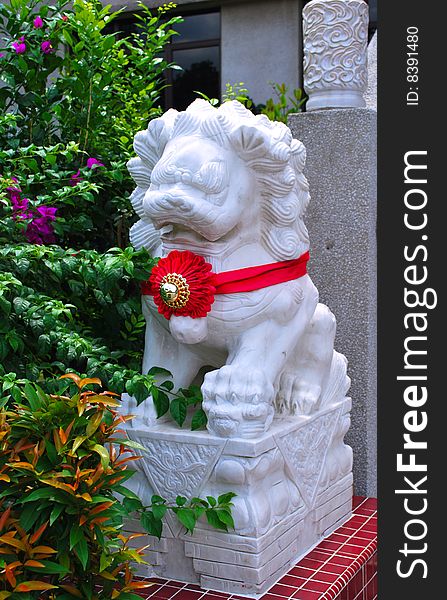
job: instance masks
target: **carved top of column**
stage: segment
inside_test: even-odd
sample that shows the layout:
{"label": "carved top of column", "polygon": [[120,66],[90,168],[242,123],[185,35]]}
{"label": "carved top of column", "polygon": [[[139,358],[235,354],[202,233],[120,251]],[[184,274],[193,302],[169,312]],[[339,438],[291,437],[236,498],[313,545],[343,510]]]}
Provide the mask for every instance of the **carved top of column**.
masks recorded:
{"label": "carved top of column", "polygon": [[[342,106],[365,106],[361,94],[366,90],[367,82],[368,5],[362,0],[312,0],[303,8],[304,60],[304,86],[309,96],[308,109]],[[313,94],[321,95],[323,92],[325,98],[315,102],[312,98]]]}

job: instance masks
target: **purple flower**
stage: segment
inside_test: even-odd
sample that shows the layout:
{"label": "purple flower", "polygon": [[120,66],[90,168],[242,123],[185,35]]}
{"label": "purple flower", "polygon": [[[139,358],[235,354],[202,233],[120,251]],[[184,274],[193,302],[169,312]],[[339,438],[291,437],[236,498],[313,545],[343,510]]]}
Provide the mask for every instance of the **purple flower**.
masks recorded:
{"label": "purple flower", "polygon": [[26,52],[26,45],[24,40],[25,40],[24,36],[22,36],[19,40],[12,43],[12,46],[17,54],[22,54]]}
{"label": "purple flower", "polygon": [[51,41],[47,40],[41,43],[41,50],[44,54],[48,54],[52,52],[53,51],[53,47],[52,46]]}
{"label": "purple flower", "polygon": [[37,208],[37,212],[41,215],[41,218],[37,219],[35,219],[35,222],[39,221],[39,222],[44,220],[53,221],[57,218],[56,217],[57,208],[49,206],[42,206]]}
{"label": "purple flower", "polygon": [[41,245],[47,243],[55,243],[55,237],[51,228],[49,227],[42,228],[37,226],[33,220],[27,227],[25,234],[26,239],[31,243]]}
{"label": "purple flower", "polygon": [[33,220],[29,223],[25,232],[25,236],[30,243],[41,244],[50,244],[56,241],[52,224],[56,217],[57,208],[45,206],[41,206],[36,209],[36,212],[33,216]]}
{"label": "purple flower", "polygon": [[33,20],[33,24],[34,28],[42,28],[44,24],[44,23],[41,17],[39,16],[38,16]]}
{"label": "purple flower", "polygon": [[[21,194],[21,190],[19,187],[15,186],[10,186],[6,188],[6,190],[9,198],[14,206],[14,204],[20,203],[21,199],[20,194]],[[18,180],[14,177],[11,177],[11,180],[17,183]]]}
{"label": "purple flower", "polygon": [[28,207],[29,203],[29,199],[27,198],[21,198],[19,193],[15,193],[11,195],[10,196],[10,197],[14,212],[19,213],[17,212],[23,213]]}
{"label": "purple flower", "polygon": [[101,166],[106,166],[97,159],[92,157],[87,159],[87,166],[88,168],[92,168],[94,166],[100,167]]}
{"label": "purple flower", "polygon": [[0,58],[3,58],[5,56],[4,53],[0,52]]}
{"label": "purple flower", "polygon": [[83,180],[83,179],[80,175],[80,170],[78,170],[77,173],[73,174],[70,178],[70,185],[74,187],[75,186]]}

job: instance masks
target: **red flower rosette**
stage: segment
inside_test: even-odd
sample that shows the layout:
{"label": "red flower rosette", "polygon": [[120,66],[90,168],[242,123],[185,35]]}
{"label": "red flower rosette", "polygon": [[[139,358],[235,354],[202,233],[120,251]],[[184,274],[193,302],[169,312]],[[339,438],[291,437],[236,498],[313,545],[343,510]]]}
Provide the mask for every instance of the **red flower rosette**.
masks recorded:
{"label": "red flower rosette", "polygon": [[211,305],[214,301],[215,288],[212,282],[214,275],[211,271],[212,267],[204,258],[189,251],[172,250],[165,258],[161,258],[153,268],[147,285],[143,285],[143,293],[149,292],[153,297],[159,313],[163,315],[169,320],[172,315],[181,316],[189,316],[193,318],[205,317],[211,309]]}

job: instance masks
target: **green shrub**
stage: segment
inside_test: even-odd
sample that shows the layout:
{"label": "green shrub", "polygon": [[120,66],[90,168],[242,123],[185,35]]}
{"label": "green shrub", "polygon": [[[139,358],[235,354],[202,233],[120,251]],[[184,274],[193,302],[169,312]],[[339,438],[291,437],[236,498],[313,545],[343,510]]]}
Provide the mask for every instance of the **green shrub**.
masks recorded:
{"label": "green shrub", "polygon": [[[163,85],[163,72],[174,65],[167,63],[160,55],[164,47],[175,32],[172,28],[181,18],[166,18],[166,13],[174,4],[163,5],[153,14],[144,4],[139,4],[139,31],[121,39],[115,34],[105,33],[105,29],[122,11],[111,12],[110,6],[103,7],[100,1],[76,0],[71,4],[64,0],[56,0],[55,5],[43,5],[37,0],[11,0],[10,4],[0,4],[0,134],[2,138],[0,149],[0,174],[5,179],[16,178],[24,196],[39,205],[57,206],[57,238],[60,243],[105,250],[113,246],[126,247],[129,223],[133,216],[128,195],[134,186],[125,166],[132,153],[132,141],[136,132],[147,127],[149,120],[160,114],[159,100]],[[88,160],[95,159],[104,166],[92,170],[88,166]],[[79,180],[71,179],[79,170]],[[76,194],[70,187],[76,182]]]}
{"label": "green shrub", "polygon": [[130,515],[140,518],[142,526],[149,534],[161,537],[162,519],[168,510],[174,512],[187,531],[193,531],[198,519],[203,516],[211,526],[225,530],[234,526],[231,512],[233,493],[224,494],[217,499],[211,497],[186,499],[180,495],[172,506],[159,496],[152,496],[151,506],[144,506],[136,495],[124,485],[135,472],[127,467],[139,458],[135,451],[145,449],[121,435],[119,429],[123,419],[115,412],[120,403],[114,393],[90,391],[101,382],[94,378],[82,379],[72,373],[59,380],[63,390],[59,395],[48,395],[39,387],[27,383],[21,390],[21,400],[7,410],[0,411],[0,599],[29,600],[40,597],[41,592],[48,592],[47,597],[68,600],[79,598],[94,600],[116,598],[122,600],[138,600],[139,596],[132,592],[148,585],[132,579],[131,563],[143,563],[143,550],[130,547],[129,542],[140,534],[122,535],[123,520]]}
{"label": "green shrub", "polygon": [[[305,92],[300,88],[293,89],[293,96],[288,95],[289,88],[283,83],[281,84],[269,82],[275,94],[275,98],[270,98],[264,103],[255,105],[249,95],[249,91],[243,82],[237,83],[226,83],[226,90],[222,98],[222,102],[236,100],[243,104],[246,108],[251,110],[255,114],[263,114],[273,121],[278,121],[286,123],[289,114],[303,111],[307,98]],[[215,98],[210,98],[200,92],[195,92],[214,106],[219,105],[219,100]]]}
{"label": "green shrub", "polygon": [[261,113],[266,115],[271,120],[287,123],[288,114],[301,112],[304,107],[307,100],[307,97],[305,93],[300,87],[293,90],[292,96],[288,95],[289,87],[285,84],[274,83],[270,83],[275,94],[275,98],[269,98],[264,105],[258,105],[258,109]]}
{"label": "green shrub", "polygon": [[166,16],[172,2],[152,13],[141,5],[139,19],[142,34],[121,39],[103,31],[118,14],[98,2],[56,0],[54,5],[43,5],[35,0],[13,0],[8,4],[0,4],[0,392],[3,399],[19,398],[20,381],[40,381],[47,391],[57,391],[52,377],[71,371],[100,379],[115,393],[126,391],[141,400],[153,389],[154,377],[140,375],[145,323],[141,313],[139,283],[148,277],[154,260],[144,251],[137,252],[127,246],[128,224],[135,217],[128,198],[134,186],[124,164],[132,153],[132,136],[160,112],[158,105],[164,69],[169,67],[159,54],[174,32],[172,28],[180,19]]}

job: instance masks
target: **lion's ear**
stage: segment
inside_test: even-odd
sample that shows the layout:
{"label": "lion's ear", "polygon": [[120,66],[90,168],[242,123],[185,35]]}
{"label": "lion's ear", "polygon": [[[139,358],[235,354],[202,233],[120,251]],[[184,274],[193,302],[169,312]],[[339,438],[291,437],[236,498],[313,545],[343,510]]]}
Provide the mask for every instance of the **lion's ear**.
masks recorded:
{"label": "lion's ear", "polygon": [[264,156],[268,153],[268,146],[266,137],[260,129],[254,126],[242,124],[230,133],[230,140],[232,145],[238,154],[244,159],[248,161],[258,159]]}
{"label": "lion's ear", "polygon": [[171,135],[175,120],[178,114],[177,110],[171,109],[161,117],[154,119],[150,122],[147,129],[137,133],[134,138],[134,149],[136,153],[144,163],[150,173],[160,158]]}

